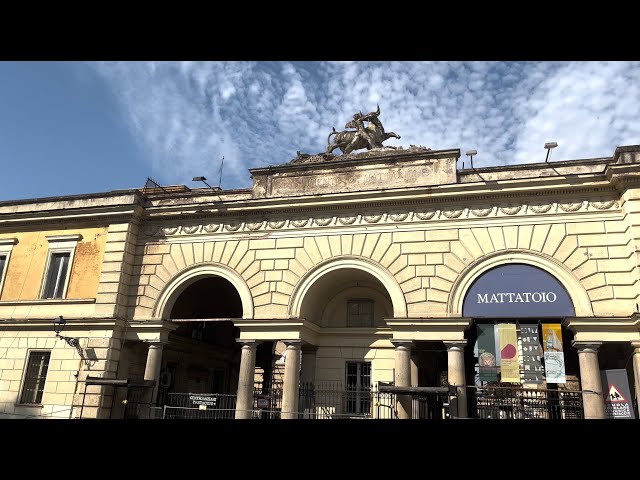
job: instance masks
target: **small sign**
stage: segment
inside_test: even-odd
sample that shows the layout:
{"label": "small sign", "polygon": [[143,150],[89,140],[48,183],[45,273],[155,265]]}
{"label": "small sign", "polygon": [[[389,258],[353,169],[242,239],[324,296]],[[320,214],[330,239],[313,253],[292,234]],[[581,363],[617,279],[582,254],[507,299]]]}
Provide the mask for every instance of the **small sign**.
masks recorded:
{"label": "small sign", "polygon": [[192,405],[205,406],[216,406],[217,402],[217,396],[209,394],[189,394],[189,400]]}
{"label": "small sign", "polygon": [[631,400],[631,396],[626,369],[610,369],[601,371],[601,377],[603,392],[606,418],[613,419],[635,419],[635,414]]}
{"label": "small sign", "polygon": [[258,408],[263,409],[269,409],[270,407],[270,399],[268,398],[258,398],[257,402]]}

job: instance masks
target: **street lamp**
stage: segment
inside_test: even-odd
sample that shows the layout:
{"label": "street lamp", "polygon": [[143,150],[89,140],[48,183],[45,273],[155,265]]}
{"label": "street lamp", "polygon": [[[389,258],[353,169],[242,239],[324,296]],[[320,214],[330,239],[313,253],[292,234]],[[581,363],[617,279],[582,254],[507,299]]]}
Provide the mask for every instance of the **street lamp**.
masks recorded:
{"label": "street lamp", "polygon": [[471,170],[472,169],[474,169],[473,164],[473,156],[476,155],[477,155],[477,151],[474,149],[466,152],[466,155],[470,157]]}
{"label": "street lamp", "polygon": [[66,321],[63,316],[59,316],[58,318],[53,320],[53,325],[54,331],[56,335],[56,339],[61,339],[65,341],[68,345],[76,349],[76,350],[87,366],[89,367],[90,365],[88,361],[85,357],[82,347],[80,346],[80,342],[78,338],[64,336],[60,334],[63,330],[66,325]]}
{"label": "street lamp", "polygon": [[546,157],[545,162],[548,162],[551,150],[557,147],[558,146],[557,142],[547,142],[549,143],[545,143],[544,148],[547,149],[547,153]]}
{"label": "street lamp", "polygon": [[196,176],[198,177],[193,177],[192,181],[197,182],[199,181],[200,182],[204,183],[208,187],[213,190],[220,190],[220,187],[218,186],[213,187],[206,182],[206,177],[202,176]]}

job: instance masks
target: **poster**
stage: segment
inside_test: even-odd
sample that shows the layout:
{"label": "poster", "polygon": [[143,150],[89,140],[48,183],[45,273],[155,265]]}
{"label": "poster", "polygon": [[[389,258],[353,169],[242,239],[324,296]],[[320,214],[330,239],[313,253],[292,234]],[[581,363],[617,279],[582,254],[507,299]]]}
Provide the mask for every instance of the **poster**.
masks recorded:
{"label": "poster", "polygon": [[540,344],[538,325],[526,325],[520,327],[520,336],[522,344],[523,383],[539,384],[544,382],[542,362],[542,352]]}
{"label": "poster", "polygon": [[547,383],[566,383],[564,357],[563,350],[561,324],[542,324],[545,371]]}
{"label": "poster", "polygon": [[635,415],[628,381],[628,377],[626,369],[610,369],[606,370],[601,370],[601,377],[606,419],[634,419]]}
{"label": "poster", "polygon": [[500,356],[501,382],[520,382],[519,355],[518,357],[517,338],[516,325],[512,323],[499,324]]}
{"label": "poster", "polygon": [[478,338],[478,354],[479,376],[479,380],[484,381],[498,381],[497,371],[494,328],[494,324],[477,324]]}

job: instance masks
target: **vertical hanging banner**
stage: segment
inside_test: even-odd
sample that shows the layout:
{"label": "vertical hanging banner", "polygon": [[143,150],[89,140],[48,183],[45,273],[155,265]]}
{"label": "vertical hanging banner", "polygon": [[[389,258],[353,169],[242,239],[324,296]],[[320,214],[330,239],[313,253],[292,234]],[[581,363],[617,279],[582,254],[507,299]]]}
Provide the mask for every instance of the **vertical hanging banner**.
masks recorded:
{"label": "vertical hanging banner", "polygon": [[493,324],[477,324],[478,338],[478,353],[479,379],[482,381],[497,381],[498,379],[497,373],[495,345],[494,326]]}
{"label": "vertical hanging banner", "polygon": [[516,325],[511,323],[499,324],[500,355],[501,367],[501,382],[520,382],[520,376],[519,361],[517,345],[517,336]]}
{"label": "vertical hanging banner", "polygon": [[566,383],[564,357],[563,350],[561,324],[542,324],[543,336],[544,358],[546,378],[546,383]]}
{"label": "vertical hanging banner", "polygon": [[635,417],[626,369],[609,369],[607,370],[601,370],[601,378],[604,400],[606,418],[613,419],[634,419]]}
{"label": "vertical hanging banner", "polygon": [[520,326],[520,336],[522,345],[523,380],[524,383],[539,384],[543,382],[543,369],[541,360],[542,352],[540,345],[539,333],[537,325]]}

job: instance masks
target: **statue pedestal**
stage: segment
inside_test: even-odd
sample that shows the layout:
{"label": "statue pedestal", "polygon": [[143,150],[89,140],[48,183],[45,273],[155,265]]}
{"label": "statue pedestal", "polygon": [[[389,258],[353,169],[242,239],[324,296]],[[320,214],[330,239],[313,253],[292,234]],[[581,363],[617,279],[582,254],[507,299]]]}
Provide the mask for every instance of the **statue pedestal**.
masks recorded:
{"label": "statue pedestal", "polygon": [[395,149],[385,148],[337,156],[325,161],[321,155],[305,157],[302,161],[274,167],[250,169],[253,179],[253,198],[290,197],[294,196],[365,191],[450,184],[456,183],[456,163],[460,155],[460,149],[444,150],[434,150],[413,147],[408,149]]}

